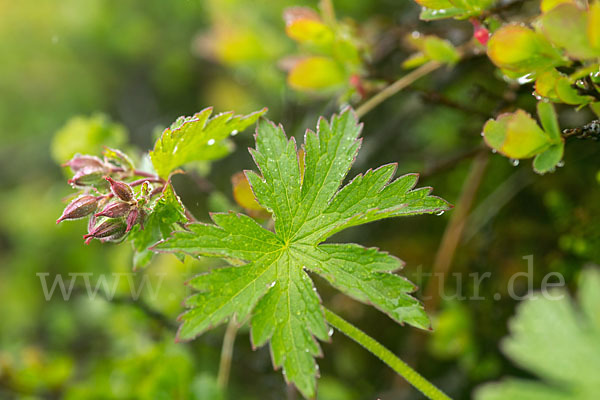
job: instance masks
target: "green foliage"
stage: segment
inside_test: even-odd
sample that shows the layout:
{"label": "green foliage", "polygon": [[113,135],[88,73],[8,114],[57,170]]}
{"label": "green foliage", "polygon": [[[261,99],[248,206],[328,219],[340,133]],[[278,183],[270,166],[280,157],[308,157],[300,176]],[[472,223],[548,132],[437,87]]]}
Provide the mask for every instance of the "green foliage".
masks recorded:
{"label": "green foliage", "polygon": [[298,43],[303,54],[295,59],[289,61],[290,66],[287,80],[289,85],[297,90],[324,94],[328,94],[342,89],[351,90],[350,76],[361,74],[363,61],[361,57],[361,47],[364,46],[357,37],[352,26],[346,22],[334,20],[333,10],[322,10],[323,17],[310,8],[302,7],[292,7],[285,10],[284,15],[287,35]]}
{"label": "green foliage", "polygon": [[534,169],[541,174],[551,171],[561,161],[564,149],[564,141],[560,133],[556,116],[552,104],[542,101],[538,105],[538,113],[543,129],[539,126],[533,118],[523,110],[518,110],[513,113],[502,114],[496,119],[490,119],[485,125],[483,129],[484,138],[488,146],[506,156],[515,160],[536,157],[534,163]]}
{"label": "green foliage", "polygon": [[416,0],[423,8],[420,17],[423,20],[434,20],[454,17],[455,18],[462,19],[481,14],[482,12],[493,4],[496,0]]}
{"label": "green foliage", "polygon": [[407,40],[412,47],[416,48],[418,52],[410,56],[403,64],[403,68],[413,68],[423,64],[428,61],[436,61],[447,64],[452,65],[459,61],[460,55],[456,48],[448,41],[432,35],[421,35],[418,33],[411,33]]}
{"label": "green foliage", "polygon": [[70,159],[77,153],[88,154],[99,154],[102,150],[104,146],[119,147],[123,145],[127,140],[127,133],[125,129],[122,125],[111,122],[109,118],[102,114],[95,114],[89,117],[77,116],[70,119],[61,129],[57,131],[52,142],[51,150],[54,161],[58,163],[63,163]]}
{"label": "green foliage", "polygon": [[234,116],[232,112],[222,113],[210,118],[213,108],[207,108],[191,117],[181,117],[162,133],[150,155],[154,168],[160,177],[167,178],[177,167],[196,161],[213,160],[224,157],[231,151],[231,144],[228,138],[245,129],[256,122],[259,117],[266,112],[266,108],[245,116],[240,115]]}
{"label": "green foliage", "polygon": [[275,368],[282,366],[286,380],[295,384],[305,397],[312,397],[315,393],[317,366],[314,360],[321,352],[316,339],[329,340],[328,330],[318,296],[306,269],[318,274],[339,290],[358,300],[374,305],[399,323],[407,323],[420,328],[427,328],[429,323],[421,305],[408,294],[415,289],[411,283],[391,273],[402,266],[401,261],[386,253],[352,244],[319,244],[333,234],[349,227],[390,217],[440,212],[448,209],[448,202],[429,195],[430,188],[412,190],[417,180],[416,175],[405,175],[389,183],[395,172],[395,165],[387,165],[358,176],[344,187],[339,189],[358,152],[361,127],[349,109],[331,118],[330,124],[324,119],[319,120],[317,133],[307,131],[304,146],[305,167],[302,175],[295,141],[287,139],[282,128],[264,120],[260,121],[252,154],[263,176],[247,171],[247,176],[258,202],[273,214],[276,232],[267,231],[248,216],[233,213],[212,215],[214,224],[190,224],[187,231],[176,232],[172,238],[155,246],[156,250],[224,258],[235,265],[219,269],[192,279],[189,284],[199,292],[188,299],[187,306],[191,309],[181,317],[180,339],[190,339],[233,317],[241,322],[250,319],[253,346],[262,346],[269,340]]}
{"label": "green foliage", "polygon": [[596,269],[589,269],[581,273],[577,308],[571,300],[567,291],[563,289],[552,290],[545,295],[537,294],[520,305],[516,315],[510,323],[511,335],[504,340],[502,347],[505,354],[517,364],[539,377],[541,381],[511,378],[481,387],[476,394],[476,400],[502,400],[506,399],[523,400],[585,400],[595,398],[600,390],[600,382],[597,377],[600,366],[600,272]]}
{"label": "green foliage", "polygon": [[148,248],[162,239],[165,239],[175,230],[182,224],[189,221],[185,215],[184,208],[179,198],[175,193],[171,184],[167,184],[164,188],[161,194],[152,207],[145,221],[144,228],[140,224],[130,233],[129,237],[132,242],[134,250],[134,268],[146,266],[152,258],[154,253]]}

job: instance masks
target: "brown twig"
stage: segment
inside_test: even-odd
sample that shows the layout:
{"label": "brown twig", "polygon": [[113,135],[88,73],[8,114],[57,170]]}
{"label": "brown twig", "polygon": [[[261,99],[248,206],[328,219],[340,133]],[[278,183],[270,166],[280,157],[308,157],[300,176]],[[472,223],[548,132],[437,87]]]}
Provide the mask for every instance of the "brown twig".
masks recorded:
{"label": "brown twig", "polygon": [[366,101],[356,109],[356,115],[360,118],[362,117],[387,99],[413,83],[420,78],[440,68],[442,64],[435,61],[431,61],[410,72],[399,79],[382,90]]}
{"label": "brown twig", "polygon": [[474,159],[471,168],[462,188],[460,197],[453,212],[449,222],[444,232],[441,243],[436,255],[432,270],[431,277],[427,283],[424,292],[425,296],[424,301],[425,308],[428,312],[432,312],[436,309],[440,299],[439,292],[443,283],[443,279],[436,279],[446,277],[450,268],[457,248],[463,233],[465,227],[465,223],[479,187],[482,181],[489,158],[489,154],[486,150],[481,150]]}
{"label": "brown twig", "polygon": [[600,120],[594,120],[589,123],[580,127],[562,130],[562,137],[566,139],[573,137],[579,139],[585,139],[600,140]]}

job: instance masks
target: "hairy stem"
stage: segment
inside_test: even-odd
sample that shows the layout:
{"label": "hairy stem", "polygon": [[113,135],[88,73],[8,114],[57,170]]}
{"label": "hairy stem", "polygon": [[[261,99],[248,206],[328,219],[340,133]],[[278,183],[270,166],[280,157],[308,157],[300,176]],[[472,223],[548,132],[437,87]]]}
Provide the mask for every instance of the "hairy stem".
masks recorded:
{"label": "hairy stem", "polygon": [[424,395],[430,399],[435,400],[451,400],[448,396],[405,363],[389,350],[374,339],[333,312],[331,310],[324,308],[325,316],[329,324],[362,346],[378,358],[404,378]]}
{"label": "hairy stem", "polygon": [[402,77],[379,92],[369,99],[356,109],[356,115],[360,118],[384,101],[413,83],[420,78],[434,71],[442,66],[441,63],[434,61],[430,61]]}
{"label": "hairy stem", "polygon": [[217,382],[218,387],[224,392],[228,383],[231,367],[233,351],[235,340],[239,326],[236,320],[232,318],[227,326],[223,342],[221,353]]}

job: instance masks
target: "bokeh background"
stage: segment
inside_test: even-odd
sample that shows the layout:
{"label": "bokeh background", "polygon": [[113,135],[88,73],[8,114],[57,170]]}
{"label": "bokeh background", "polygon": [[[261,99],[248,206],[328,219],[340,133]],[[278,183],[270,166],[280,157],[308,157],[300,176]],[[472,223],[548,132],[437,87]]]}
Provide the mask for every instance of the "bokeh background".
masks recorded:
{"label": "bokeh background", "polygon": [[[174,1],[54,0],[18,1],[0,0],[0,349],[0,399],[216,399],[221,396],[215,382],[224,327],[217,328],[191,343],[174,343],[177,316],[187,292],[183,281],[213,264],[187,258],[184,263],[169,255],[157,257],[147,269],[132,274],[130,246],[93,243],[87,247],[81,239],[86,222],[54,224],[71,192],[60,164],[76,152],[99,154],[104,143],[140,153],[149,150],[160,131],[181,115],[190,115],[206,107],[243,114],[268,106],[268,118],[283,123],[289,134],[300,137],[319,117],[340,110],[336,95],[306,94],[288,87],[281,60],[298,52],[297,45],[286,36],[282,12],[288,6],[302,5],[317,8],[316,0],[178,0]],[[462,275],[462,293],[468,296],[473,288],[467,273],[492,272],[480,288],[483,300],[444,299],[431,311],[436,331],[423,333],[397,325],[377,311],[347,298],[317,280],[324,302],[376,338],[456,399],[469,399],[475,386],[507,374],[529,376],[501,355],[498,346],[517,301],[507,296],[507,282],[514,273],[527,270],[525,256],[533,255],[533,288],[549,271],[559,271],[571,288],[583,266],[599,260],[597,145],[569,143],[564,167],[545,177],[536,176],[529,165],[516,166],[491,152],[450,271]],[[435,193],[456,204],[467,178],[474,154],[482,143],[480,132],[484,122],[510,103],[531,110],[535,104],[530,87],[506,83],[485,56],[475,56],[428,76],[364,116],[364,146],[351,174],[398,160],[400,173],[422,172],[421,184],[435,187]],[[337,17],[353,21],[370,50],[366,72],[374,81],[391,81],[404,73],[401,65],[410,53],[402,38],[414,30],[438,34],[459,45],[473,35],[470,25],[450,20],[427,25],[418,20],[419,7],[409,1],[375,0],[371,1],[335,0]],[[318,398],[323,400],[412,399],[423,398],[375,358],[337,332],[330,344],[324,343]],[[428,281],[421,274],[430,271],[451,213],[440,216],[424,216],[380,222],[345,232],[334,240],[356,242],[388,251],[406,261],[405,274],[422,287],[416,295],[421,298]],[[207,220],[209,211],[226,208],[232,200],[231,175],[254,166],[246,150],[252,143],[251,131],[236,136],[237,151],[221,161],[201,166],[174,181],[179,194],[198,219]],[[231,399],[299,399],[272,367],[268,349],[252,350],[244,327],[236,342],[228,391]],[[102,273],[112,282],[120,276],[112,302],[100,293],[93,299],[86,295],[81,274],[68,301],[56,294],[46,301],[39,274],[47,272],[49,286],[57,274],[88,273],[93,286]],[[561,108],[561,126],[576,126],[587,122],[591,115]],[[136,285],[153,283],[156,295],[144,289],[139,301],[131,301],[129,276]],[[458,290],[456,278],[449,278],[444,288],[448,296]],[[523,280],[516,290],[522,295],[528,288]]]}

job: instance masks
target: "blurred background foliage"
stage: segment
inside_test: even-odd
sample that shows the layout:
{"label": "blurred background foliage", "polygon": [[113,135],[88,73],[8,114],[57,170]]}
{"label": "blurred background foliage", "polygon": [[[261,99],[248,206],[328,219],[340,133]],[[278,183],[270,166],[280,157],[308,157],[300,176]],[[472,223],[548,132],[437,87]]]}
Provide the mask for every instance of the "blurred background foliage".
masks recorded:
{"label": "blurred background foliage", "polygon": [[[0,229],[0,399],[219,399],[221,395],[215,382],[224,327],[219,328],[190,343],[174,343],[175,320],[188,289],[181,283],[215,263],[160,255],[146,270],[131,274],[131,248],[94,242],[86,247],[81,239],[84,222],[54,225],[70,192],[59,164],[77,152],[98,154],[105,145],[148,151],[159,131],[181,115],[190,115],[207,106],[244,113],[268,106],[268,118],[284,124],[290,134],[299,136],[322,115],[331,115],[343,101],[358,102],[361,94],[349,84],[337,96],[295,91],[286,84],[286,59],[306,51],[285,35],[284,8],[291,6],[318,7],[315,0],[182,0],[172,1],[50,0],[20,1],[0,0]],[[436,331],[424,334],[395,324],[383,315],[328,289],[326,283],[318,281],[324,302],[381,341],[454,398],[467,399],[475,386],[503,375],[531,376],[504,357],[497,347],[517,302],[508,297],[507,284],[513,273],[527,271],[526,255],[533,255],[532,288],[538,288],[547,272],[560,271],[571,289],[585,264],[600,262],[600,193],[598,189],[597,144],[568,142],[564,167],[543,178],[492,153],[451,268],[463,278],[450,275],[444,287],[447,296],[460,289],[466,297],[474,293],[469,273],[492,273],[479,290],[484,300],[446,300],[430,311]],[[399,161],[399,173],[421,172],[421,183],[435,187],[435,193],[455,204],[468,173],[473,155],[482,144],[481,129],[487,119],[516,105],[531,112],[536,108],[531,86],[505,81],[485,56],[474,56],[429,75],[365,116],[363,151],[354,166],[355,173],[388,162]],[[426,24],[418,20],[420,8],[409,1],[373,1],[335,0],[336,17],[353,28],[363,44],[363,76],[368,76],[371,90],[404,74],[402,65],[414,51],[404,40],[414,30],[443,37],[458,45],[471,39],[470,24],[453,20]],[[323,344],[319,400],[416,399],[421,396],[365,351],[336,332],[332,344]],[[443,216],[384,221],[342,234],[337,239],[379,247],[407,261],[405,275],[424,288],[450,213]],[[232,207],[231,176],[253,165],[246,149],[252,142],[249,131],[236,136],[237,151],[225,159],[178,177],[174,183],[184,202],[199,219],[206,220],[209,212]],[[267,349],[252,351],[245,328],[235,344],[229,399],[277,399],[298,397],[273,370]],[[115,298],[108,302],[101,290],[93,300],[86,295],[83,275],[78,277],[68,302],[57,293],[46,302],[38,273],[46,273],[49,286],[58,274],[87,274],[93,286],[104,273],[110,288],[115,281]],[[592,115],[558,107],[561,128],[586,124]],[[156,295],[145,287],[139,301],[132,301],[130,278],[136,288],[143,283],[153,285]],[[525,2],[519,13],[536,12],[538,2]],[[523,295],[529,288],[521,279],[516,291]]]}

